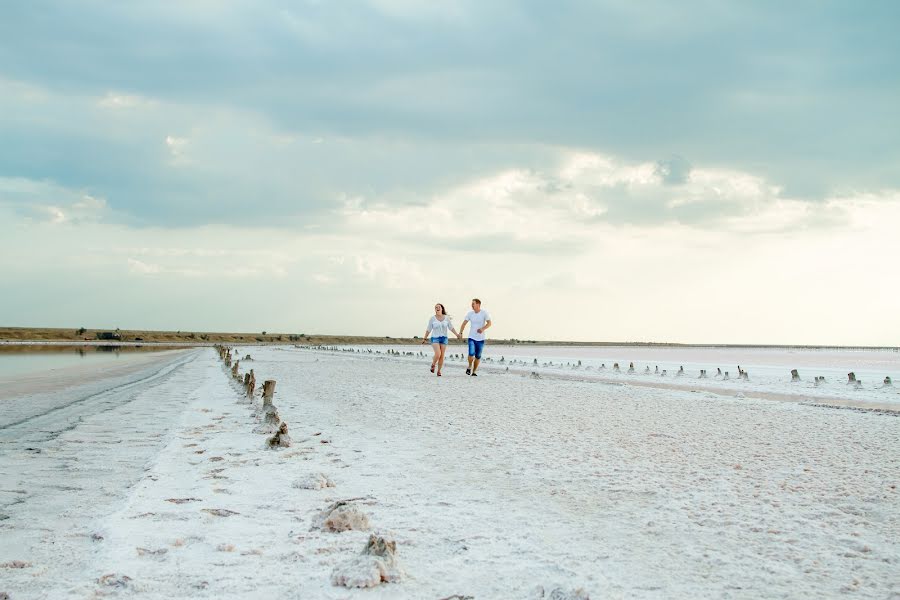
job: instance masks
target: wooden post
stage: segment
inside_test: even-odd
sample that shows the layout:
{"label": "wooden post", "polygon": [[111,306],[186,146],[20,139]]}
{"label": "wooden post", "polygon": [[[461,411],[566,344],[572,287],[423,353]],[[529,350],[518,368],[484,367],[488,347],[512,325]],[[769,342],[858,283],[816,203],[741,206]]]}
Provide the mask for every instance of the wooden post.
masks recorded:
{"label": "wooden post", "polygon": [[801,380],[797,369],[792,369],[791,372],[791,381],[793,382],[797,382]]}
{"label": "wooden post", "polygon": [[239,361],[235,361],[231,368],[232,376],[235,379],[239,379],[238,368],[239,370],[239,362],[241,361],[237,360]]}
{"label": "wooden post", "polygon": [[272,399],[274,394],[276,382],[275,380],[265,380],[263,386],[263,408],[272,404]]}
{"label": "wooden post", "polygon": [[614,362],[613,368],[615,372],[619,372],[620,370],[619,364],[616,362],[615,364]]}
{"label": "wooden post", "polygon": [[707,378],[707,372],[705,369],[701,369],[699,378]]}
{"label": "wooden post", "polygon": [[887,376],[884,380],[884,385],[887,386],[892,386],[892,382],[891,377]]}
{"label": "wooden post", "polygon": [[848,384],[855,383],[857,380],[854,372],[850,372],[849,374],[848,372]]}

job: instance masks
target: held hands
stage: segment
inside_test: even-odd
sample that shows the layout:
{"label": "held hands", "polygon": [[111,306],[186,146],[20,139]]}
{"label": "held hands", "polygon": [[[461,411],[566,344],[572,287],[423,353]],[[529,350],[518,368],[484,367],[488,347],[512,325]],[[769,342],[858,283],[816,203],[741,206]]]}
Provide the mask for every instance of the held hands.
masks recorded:
{"label": "held hands", "polygon": [[481,334],[481,332],[482,334],[484,330],[483,328],[479,328],[478,330],[477,328],[477,333]]}

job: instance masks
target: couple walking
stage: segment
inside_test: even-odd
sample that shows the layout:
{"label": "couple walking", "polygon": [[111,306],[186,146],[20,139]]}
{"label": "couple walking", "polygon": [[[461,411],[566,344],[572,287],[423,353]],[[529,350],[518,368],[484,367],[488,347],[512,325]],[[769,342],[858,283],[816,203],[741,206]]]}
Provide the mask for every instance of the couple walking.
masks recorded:
{"label": "couple walking", "polygon": [[468,367],[465,375],[477,376],[477,371],[482,355],[485,339],[485,331],[492,325],[490,314],[481,308],[481,301],[476,298],[471,301],[471,309],[466,315],[458,333],[454,328],[452,322],[443,305],[439,303],[435,305],[435,315],[430,318],[422,344],[430,342],[434,350],[434,355],[431,366],[431,372],[434,373],[437,366],[437,376],[441,376],[442,369],[450,331],[456,335],[457,339],[461,339],[467,324],[471,324],[470,333],[468,339]]}

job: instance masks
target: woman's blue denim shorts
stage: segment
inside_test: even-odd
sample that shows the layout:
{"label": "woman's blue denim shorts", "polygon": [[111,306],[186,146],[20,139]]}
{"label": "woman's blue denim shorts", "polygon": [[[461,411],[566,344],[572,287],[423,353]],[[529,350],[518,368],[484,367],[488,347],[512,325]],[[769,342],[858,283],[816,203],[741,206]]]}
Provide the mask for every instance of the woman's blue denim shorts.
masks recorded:
{"label": "woman's blue denim shorts", "polygon": [[431,343],[434,344],[438,344],[447,345],[448,343],[448,337],[446,336],[440,336],[438,337],[431,337]]}

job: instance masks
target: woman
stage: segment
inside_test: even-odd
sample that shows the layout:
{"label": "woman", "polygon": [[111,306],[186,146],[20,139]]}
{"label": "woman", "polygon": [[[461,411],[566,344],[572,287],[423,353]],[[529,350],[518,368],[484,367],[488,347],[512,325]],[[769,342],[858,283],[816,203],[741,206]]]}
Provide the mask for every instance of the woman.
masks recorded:
{"label": "woman", "polygon": [[448,342],[448,332],[453,332],[459,339],[459,334],[453,326],[452,322],[443,305],[439,303],[434,306],[435,311],[435,315],[430,318],[422,343],[423,344],[430,340],[434,351],[434,355],[431,366],[431,372],[435,373],[435,367],[437,364],[437,376],[442,376],[441,372],[444,361],[445,352]]}

